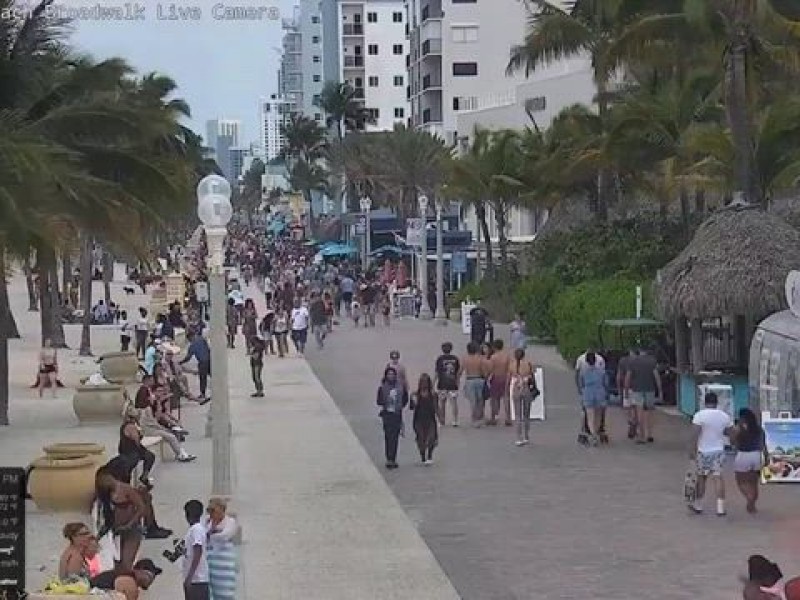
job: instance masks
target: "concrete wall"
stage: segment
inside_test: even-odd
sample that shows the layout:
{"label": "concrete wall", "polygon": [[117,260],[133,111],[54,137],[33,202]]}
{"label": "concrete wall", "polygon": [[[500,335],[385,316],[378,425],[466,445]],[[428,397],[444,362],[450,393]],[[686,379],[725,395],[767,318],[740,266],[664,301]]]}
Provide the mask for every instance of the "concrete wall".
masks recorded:
{"label": "concrete wall", "polygon": [[[393,129],[395,123],[404,123],[409,111],[405,85],[407,76],[405,64],[405,57],[408,52],[408,42],[405,35],[405,12],[402,0],[370,0],[365,5],[364,53],[365,65],[365,107],[378,110],[378,118],[376,123],[367,126],[368,131],[381,131]],[[378,55],[370,55],[368,51],[370,45],[378,45]],[[367,13],[374,13],[377,17],[377,22],[368,22]],[[402,77],[403,83],[398,86],[393,85],[395,76]],[[370,77],[378,77],[378,86],[370,86]],[[395,22],[393,16],[395,12],[402,15],[401,22]],[[394,45],[402,46],[401,54],[394,54]],[[395,109],[402,110],[402,116],[395,117]]]}
{"label": "concrete wall", "polygon": [[319,0],[300,0],[300,8],[298,22],[298,28],[301,38],[301,68],[303,77],[302,82],[303,97],[300,109],[304,115],[322,122],[322,110],[314,105],[314,98],[320,94],[324,83],[323,74],[323,44],[322,37],[323,33]]}

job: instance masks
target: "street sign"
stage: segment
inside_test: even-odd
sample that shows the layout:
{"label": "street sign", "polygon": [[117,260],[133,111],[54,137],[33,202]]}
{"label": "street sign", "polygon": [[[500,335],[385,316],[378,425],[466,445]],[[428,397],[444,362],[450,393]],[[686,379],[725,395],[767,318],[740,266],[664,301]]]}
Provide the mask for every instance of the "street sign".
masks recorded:
{"label": "street sign", "polygon": [[461,251],[457,251],[452,253],[451,264],[451,269],[454,274],[467,274],[467,257],[466,252]]}
{"label": "street sign", "polygon": [[204,281],[199,281],[195,283],[195,291],[196,297],[198,302],[204,303],[209,301],[209,290],[208,283]]}
{"label": "street sign", "polygon": [[356,235],[366,235],[366,216],[361,214],[358,218],[356,225]]}
{"label": "street sign", "polygon": [[406,244],[410,246],[422,247],[423,243],[423,235],[425,235],[424,222],[424,218],[407,218],[407,225]]}
{"label": "street sign", "polygon": [[25,469],[16,467],[0,467],[0,598],[21,598],[25,588]]}

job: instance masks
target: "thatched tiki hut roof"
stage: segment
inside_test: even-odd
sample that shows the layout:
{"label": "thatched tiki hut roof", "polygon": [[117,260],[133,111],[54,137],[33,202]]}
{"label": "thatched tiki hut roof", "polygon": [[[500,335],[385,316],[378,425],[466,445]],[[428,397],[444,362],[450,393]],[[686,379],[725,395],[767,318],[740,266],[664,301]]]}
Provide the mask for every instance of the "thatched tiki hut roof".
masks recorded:
{"label": "thatched tiki hut roof", "polygon": [[778,217],[755,207],[729,207],[715,213],[700,226],[692,240],[682,252],[659,272],[655,288],[658,310],[664,320],[675,321],[682,317],[689,320],[729,316],[748,316],[759,319],[787,307],[785,296],[785,279],[790,270],[800,269],[800,232]]}

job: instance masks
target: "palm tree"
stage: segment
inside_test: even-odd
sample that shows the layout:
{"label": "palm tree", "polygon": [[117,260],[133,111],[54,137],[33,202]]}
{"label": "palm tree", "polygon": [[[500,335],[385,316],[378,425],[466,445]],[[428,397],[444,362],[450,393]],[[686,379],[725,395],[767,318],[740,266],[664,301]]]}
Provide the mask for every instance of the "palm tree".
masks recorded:
{"label": "palm tree", "polygon": [[287,122],[281,126],[282,131],[285,141],[284,153],[285,157],[291,160],[303,160],[310,162],[320,157],[325,143],[325,131],[316,121],[308,117],[294,113],[289,118]]}
{"label": "palm tree", "polygon": [[325,113],[328,127],[335,127],[337,140],[342,140],[348,131],[362,131],[371,118],[369,111],[363,106],[363,102],[358,99],[356,90],[347,82],[327,81],[323,87],[316,105],[322,109]]}

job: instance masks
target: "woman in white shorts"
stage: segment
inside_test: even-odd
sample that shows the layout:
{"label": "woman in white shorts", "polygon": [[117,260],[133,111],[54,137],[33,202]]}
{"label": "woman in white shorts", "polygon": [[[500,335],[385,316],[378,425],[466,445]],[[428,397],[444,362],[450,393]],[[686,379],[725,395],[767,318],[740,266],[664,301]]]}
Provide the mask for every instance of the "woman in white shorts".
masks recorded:
{"label": "woman in white shorts", "polygon": [[759,493],[759,477],[766,456],[764,432],[758,422],[754,412],[748,408],[742,408],[739,412],[737,422],[732,437],[737,451],[734,462],[734,469],[737,486],[747,502],[747,512],[756,513],[756,504]]}

